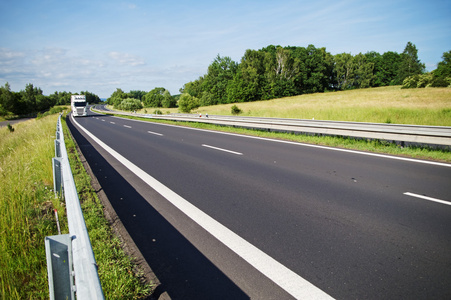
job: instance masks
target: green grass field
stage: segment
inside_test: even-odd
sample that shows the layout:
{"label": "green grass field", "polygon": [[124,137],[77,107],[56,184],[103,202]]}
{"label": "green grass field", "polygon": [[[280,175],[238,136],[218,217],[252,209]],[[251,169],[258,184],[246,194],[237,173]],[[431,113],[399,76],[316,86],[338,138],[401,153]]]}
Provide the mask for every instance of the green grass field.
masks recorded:
{"label": "green grass field", "polygon": [[[242,116],[271,117],[326,120],[384,123],[444,126],[451,126],[451,88],[443,88],[403,89],[399,86],[384,87],[323,93],[309,94],[264,101],[230,104],[202,107],[192,112],[214,115],[231,115],[231,105],[236,105],[243,111]],[[177,108],[171,109],[159,108],[163,113],[172,112],[177,112]],[[154,109],[146,108],[147,113],[153,113]]]}
{"label": "green grass field", "polygon": [[[235,104],[243,111],[243,115],[253,116],[307,119],[347,121],[404,124],[451,126],[451,88],[403,89],[396,86],[325,93],[310,94],[265,101]],[[215,107],[202,107],[197,111],[213,114],[231,114],[231,105],[223,105]]]}

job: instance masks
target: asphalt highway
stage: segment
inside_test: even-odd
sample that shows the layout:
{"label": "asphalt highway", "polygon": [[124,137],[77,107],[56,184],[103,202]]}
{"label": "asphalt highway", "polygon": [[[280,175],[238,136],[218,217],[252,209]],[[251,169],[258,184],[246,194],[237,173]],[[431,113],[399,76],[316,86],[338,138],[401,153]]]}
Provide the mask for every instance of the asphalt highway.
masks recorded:
{"label": "asphalt highway", "polygon": [[136,121],[101,115],[92,116],[68,121],[70,129],[119,217],[145,259],[162,283],[160,290],[165,291],[174,299],[280,299],[332,297],[338,299],[451,299],[451,165],[414,160],[322,147]]}

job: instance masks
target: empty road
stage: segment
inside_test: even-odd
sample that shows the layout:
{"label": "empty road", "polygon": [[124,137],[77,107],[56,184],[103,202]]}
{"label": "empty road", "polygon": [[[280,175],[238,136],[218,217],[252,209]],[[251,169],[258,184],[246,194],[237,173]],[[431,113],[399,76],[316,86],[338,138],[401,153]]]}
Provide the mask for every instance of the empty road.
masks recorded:
{"label": "empty road", "polygon": [[165,291],[174,299],[291,299],[295,298],[378,299],[451,299],[451,165],[427,162],[303,144],[242,136],[124,119],[92,113],[90,117],[68,119],[68,125],[116,212],[145,259],[162,283],[160,290]]}

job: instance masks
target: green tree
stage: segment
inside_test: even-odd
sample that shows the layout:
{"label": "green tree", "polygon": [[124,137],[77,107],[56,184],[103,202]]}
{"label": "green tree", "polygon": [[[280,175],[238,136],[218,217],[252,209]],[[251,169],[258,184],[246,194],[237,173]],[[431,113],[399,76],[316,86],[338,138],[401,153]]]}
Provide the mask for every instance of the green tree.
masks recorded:
{"label": "green tree", "polygon": [[399,84],[396,79],[398,75],[401,61],[401,55],[396,52],[389,51],[384,53],[383,53],[379,60],[373,61],[374,65],[374,73],[375,77],[373,86],[386,86]]}
{"label": "green tree", "polygon": [[79,93],[82,95],[85,95],[86,99],[86,101],[90,104],[96,104],[101,102],[100,98],[95,94],[91,93],[87,91],[83,91]]}
{"label": "green tree", "polygon": [[14,111],[15,101],[15,96],[13,92],[11,92],[10,86],[8,82],[6,82],[4,86],[0,88],[0,114],[2,115],[6,115],[13,112]]}
{"label": "green tree", "polygon": [[128,93],[130,97],[135,99],[142,100],[145,94],[146,96],[147,92],[138,90],[132,90]]}
{"label": "green tree", "polygon": [[266,88],[265,86],[267,82],[265,79],[265,68],[264,63],[265,53],[262,51],[251,50],[247,49],[245,53],[234,77],[230,83],[227,94],[229,103],[238,102],[246,102],[264,99],[262,98],[263,92]]}
{"label": "green tree", "polygon": [[[200,100],[199,98],[200,104],[200,106],[207,106],[214,105],[215,102],[214,97],[211,93],[207,91],[203,91]],[[226,91],[226,92],[228,96],[228,88]],[[229,82],[229,86],[230,84],[232,82]]]}
{"label": "green tree", "polygon": [[265,77],[268,83],[264,86],[270,89],[262,91],[263,99],[269,99],[282,97],[296,95],[296,89],[294,79],[298,72],[297,63],[297,59],[293,57],[291,48],[283,48],[280,46],[269,46],[261,50],[266,51],[264,60],[265,70]]}
{"label": "green tree", "polygon": [[343,90],[350,89],[354,86],[354,80],[355,76],[354,72],[353,59],[352,55],[349,53],[342,53],[334,55],[335,67],[336,85],[339,90]]}
{"label": "green tree", "polygon": [[370,87],[374,78],[373,72],[374,68],[374,63],[370,62],[368,62],[366,56],[360,53],[353,58],[353,63],[355,71],[355,79],[354,86],[357,88],[366,88]]}
{"label": "green tree", "polygon": [[399,71],[395,80],[395,84],[402,84],[405,78],[415,75],[424,73],[425,66],[418,58],[418,51],[415,45],[410,42],[408,42],[401,56],[401,61],[399,67]]}
{"label": "green tree", "polygon": [[202,92],[207,92],[212,95],[210,97],[211,104],[227,103],[227,87],[229,83],[233,78],[236,73],[238,64],[229,57],[222,57],[218,54],[217,56],[208,68],[208,73],[204,76],[204,80],[202,84]]}
{"label": "green tree", "polygon": [[434,72],[433,71],[434,75],[441,77],[451,77],[451,50],[447,52],[444,52],[442,56],[442,61],[438,63],[437,68]]}
{"label": "green tree", "polygon": [[183,112],[187,113],[191,111],[191,110],[199,107],[200,106],[198,98],[194,97],[187,93],[183,93],[178,101],[178,106],[180,111]]}
{"label": "green tree", "polygon": [[118,107],[124,99],[128,98],[128,95],[121,90],[123,89],[117,88],[115,92],[113,92],[111,96],[107,99],[107,103],[116,107]]}
{"label": "green tree", "polygon": [[70,104],[72,92],[64,92],[66,91],[61,92],[55,91],[53,95],[52,93],[49,97],[50,97],[54,100],[52,100],[55,104],[56,105],[66,105]]}
{"label": "green tree", "polygon": [[304,52],[303,56],[304,66],[306,74],[303,78],[303,82],[302,93],[310,93],[323,92],[328,89],[332,89],[334,84],[333,68],[334,64],[333,56],[325,50],[327,48],[316,48],[312,45],[309,45],[306,49],[301,52]]}
{"label": "green tree", "polygon": [[166,89],[163,93],[163,99],[161,103],[162,105],[162,107],[167,108],[176,107],[176,103],[177,103],[175,99],[171,95],[169,91],[167,90]]}
{"label": "green tree", "polygon": [[30,83],[26,85],[25,90],[21,90],[21,100],[19,106],[19,114],[25,114],[33,112],[37,110],[36,97],[36,96],[40,94],[42,95],[42,90],[39,89],[34,87],[33,84]]}
{"label": "green tree", "polygon": [[449,52],[444,52],[442,57],[442,61],[438,63],[437,68],[437,69],[432,72],[433,76],[431,86],[436,87],[446,87],[450,85],[451,85],[451,51],[447,51]]}
{"label": "green tree", "polygon": [[179,90],[181,94],[186,93],[190,94],[191,96],[199,98],[202,97],[203,89],[204,76],[200,76],[197,80],[190,82],[187,83]]}
{"label": "green tree", "polygon": [[120,103],[117,108],[123,110],[130,111],[134,111],[140,109],[144,108],[143,107],[140,100],[132,98],[127,98],[123,100]]}
{"label": "green tree", "polygon": [[145,107],[162,107],[162,103],[164,99],[163,95],[166,90],[165,88],[161,87],[157,87],[152,90],[146,94],[143,98],[143,102]]}

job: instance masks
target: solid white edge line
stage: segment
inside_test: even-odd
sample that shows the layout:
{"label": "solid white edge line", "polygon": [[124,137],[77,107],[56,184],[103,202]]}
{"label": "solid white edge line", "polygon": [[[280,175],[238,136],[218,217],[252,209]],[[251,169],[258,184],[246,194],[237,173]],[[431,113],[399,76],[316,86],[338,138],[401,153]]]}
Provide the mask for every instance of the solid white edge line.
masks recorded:
{"label": "solid white edge line", "polygon": [[451,202],[434,198],[417,194],[412,193],[408,192],[406,192],[402,194],[409,196],[419,198],[426,200],[435,202],[447,205],[451,205]]}
{"label": "solid white edge line", "polygon": [[150,131],[146,131],[149,133],[154,135],[163,136],[163,134]]}
{"label": "solid white edge line", "polygon": [[[195,130],[214,133],[228,135],[261,140],[290,144],[301,146],[323,149],[342,152],[371,156],[392,159],[412,162],[433,165],[447,167],[451,167],[451,164],[432,161],[429,161],[416,159],[398,156],[394,156],[383,154],[374,153],[348,149],[336,148],[329,146],[325,146],[289,141],[280,140],[240,134],[203,129],[188,127],[173,125],[169,124],[159,123],[152,122],[152,124],[164,126],[174,127],[186,129],[191,130]],[[150,121],[134,120],[133,121],[141,122],[150,123]]]}
{"label": "solid white edge line", "polygon": [[225,149],[212,146],[204,144],[201,145],[204,147],[205,147],[217,150],[226,152],[238,155],[243,155],[243,153],[233,151]]}
{"label": "solid white edge line", "polygon": [[297,299],[333,299],[332,297],[277,261],[230,230],[174,192],[131,162],[104,143],[72,118],[73,122],[101,147],[151,187],[195,222],[206,230],[217,239],[241,257],[260,272],[278,285],[287,292]]}

